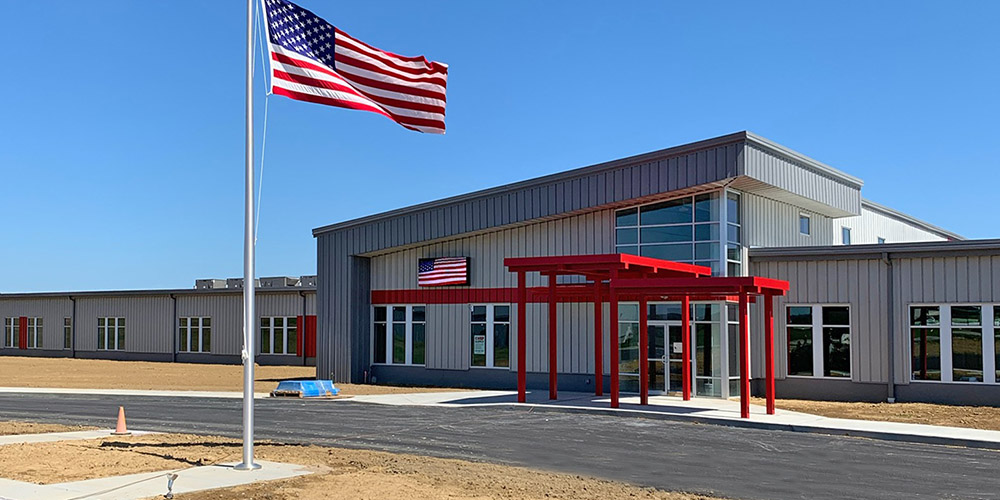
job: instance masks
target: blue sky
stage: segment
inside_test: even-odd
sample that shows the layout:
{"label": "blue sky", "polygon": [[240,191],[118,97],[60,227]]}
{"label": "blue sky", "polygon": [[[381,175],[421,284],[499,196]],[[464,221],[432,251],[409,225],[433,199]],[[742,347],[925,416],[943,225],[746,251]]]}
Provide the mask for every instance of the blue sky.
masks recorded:
{"label": "blue sky", "polygon": [[[407,131],[381,116],[270,97],[257,264],[260,276],[315,273],[314,227],[417,203],[747,129],[866,180],[864,196],[971,238],[1000,237],[996,192],[998,161],[1000,2],[768,2],[764,4],[688,2],[342,2],[303,0],[299,3],[356,37],[390,51],[449,63],[448,135],[432,136]],[[244,15],[240,1],[38,1],[5,3],[6,27],[0,34],[6,53],[0,92],[5,97],[0,120],[0,221],[0,292],[62,290],[192,287],[194,278],[242,275],[243,99]]]}

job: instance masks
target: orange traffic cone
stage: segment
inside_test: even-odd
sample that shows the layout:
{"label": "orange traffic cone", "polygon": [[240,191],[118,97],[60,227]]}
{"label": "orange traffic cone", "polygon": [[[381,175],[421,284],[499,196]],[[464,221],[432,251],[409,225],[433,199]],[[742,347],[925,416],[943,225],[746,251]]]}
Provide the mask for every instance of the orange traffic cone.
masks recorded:
{"label": "orange traffic cone", "polygon": [[114,435],[130,435],[131,432],[127,430],[124,409],[121,405],[119,409],[116,427],[115,431],[110,434]]}

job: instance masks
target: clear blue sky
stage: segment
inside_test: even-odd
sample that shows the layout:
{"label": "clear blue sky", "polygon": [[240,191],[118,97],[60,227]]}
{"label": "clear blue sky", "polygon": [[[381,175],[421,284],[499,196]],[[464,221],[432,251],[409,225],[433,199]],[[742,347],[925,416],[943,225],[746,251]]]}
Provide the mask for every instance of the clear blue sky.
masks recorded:
{"label": "clear blue sky", "polygon": [[[271,97],[258,252],[259,276],[315,273],[314,227],[430,200],[747,129],[866,180],[864,196],[971,238],[1000,237],[997,194],[1000,118],[1000,2],[766,2],[762,5],[691,2],[343,2],[300,0],[301,4],[353,35],[383,49],[409,55],[423,54],[450,65],[446,136],[412,133],[377,115]],[[191,287],[195,278],[242,275],[243,101],[244,15],[241,1],[38,1],[5,3],[4,56],[0,121],[0,242],[0,292],[59,290]]]}

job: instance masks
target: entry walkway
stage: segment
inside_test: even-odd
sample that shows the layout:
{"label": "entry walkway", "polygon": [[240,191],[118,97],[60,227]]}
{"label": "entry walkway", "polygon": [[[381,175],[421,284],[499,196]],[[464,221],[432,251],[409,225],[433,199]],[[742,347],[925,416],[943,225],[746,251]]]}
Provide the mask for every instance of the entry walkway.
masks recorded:
{"label": "entry walkway", "polygon": [[915,424],[833,418],[779,409],[772,415],[768,415],[764,406],[751,405],[750,411],[754,418],[749,420],[741,417],[740,402],[713,398],[694,398],[686,401],[676,396],[649,396],[647,405],[640,405],[639,395],[622,397],[618,409],[608,407],[609,398],[585,393],[560,392],[560,400],[549,400],[547,392],[528,392],[526,403],[517,403],[517,391],[468,391],[464,392],[413,393],[405,394],[361,395],[341,401],[350,401],[389,405],[470,408],[497,406],[522,407],[535,411],[571,412],[693,422],[740,427],[853,436],[866,438],[994,449],[1000,449],[1000,431],[995,431]]}

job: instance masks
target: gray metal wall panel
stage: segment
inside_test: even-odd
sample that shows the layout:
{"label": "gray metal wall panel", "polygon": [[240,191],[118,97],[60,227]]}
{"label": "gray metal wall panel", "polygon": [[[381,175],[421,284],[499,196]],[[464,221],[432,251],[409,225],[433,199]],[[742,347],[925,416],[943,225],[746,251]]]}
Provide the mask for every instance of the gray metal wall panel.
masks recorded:
{"label": "gray metal wall panel", "polygon": [[810,200],[813,200],[849,213],[856,214],[861,213],[861,200],[860,189],[803,167],[800,162],[768,152],[752,144],[747,144],[745,151],[745,165],[740,174],[753,178],[769,185]]}
{"label": "gray metal wall panel", "polygon": [[97,319],[101,317],[125,317],[126,331],[125,351],[143,353],[174,353],[173,300],[167,295],[149,295],[151,296],[107,297],[77,297],[77,350],[86,351],[97,350]]}
{"label": "gray metal wall panel", "polygon": [[851,236],[852,244],[873,244],[878,243],[878,238],[882,237],[889,243],[929,241],[946,241],[944,237],[921,228],[890,217],[866,207],[862,207],[861,215],[854,217],[846,217],[833,220],[833,230],[834,238],[830,244],[841,244],[841,227],[851,228]]}
{"label": "gray metal wall panel", "polygon": [[[787,370],[786,306],[794,304],[846,304],[850,305],[852,353],[852,380],[856,382],[885,383],[888,379],[887,353],[888,349],[888,311],[887,266],[880,260],[871,259],[824,261],[775,261],[751,262],[751,274],[790,281],[789,295],[775,298],[775,361],[777,378],[784,378]],[[763,377],[764,362],[762,305],[757,304],[752,311],[752,371],[754,377]]]}
{"label": "gray metal wall panel", "polygon": [[0,318],[17,317],[37,317],[42,318],[42,345],[39,349],[54,350],[64,349],[63,332],[64,318],[72,316],[72,301],[68,298],[40,298],[36,299],[0,299]]}
{"label": "gray metal wall panel", "polygon": [[214,295],[210,296],[177,296],[177,317],[210,317],[212,322],[212,354],[218,354],[239,355],[242,351],[243,341],[242,328],[243,318],[242,314],[243,308],[242,295]]}
{"label": "gray metal wall panel", "polygon": [[[420,258],[451,256],[470,256],[470,279],[472,288],[516,287],[516,276],[506,270],[503,264],[504,257],[538,256],[589,253],[609,253],[614,251],[613,230],[614,225],[613,210],[601,211],[527,225],[441,242],[410,248],[396,252],[379,255],[371,258],[371,286],[373,290],[417,289],[417,263]],[[529,274],[528,286],[541,286],[546,283],[538,274]]]}
{"label": "gray metal wall panel", "polygon": [[[834,244],[833,219],[799,207],[752,193],[742,193],[744,244],[751,247],[821,246]],[[800,234],[799,221],[800,214],[810,215],[811,235]]]}
{"label": "gray metal wall panel", "polygon": [[914,304],[985,303],[1000,304],[1000,256],[951,256],[945,257],[900,258],[894,260],[894,286],[895,348],[896,367],[895,380],[897,384],[909,384],[909,361],[910,353],[908,308]]}

